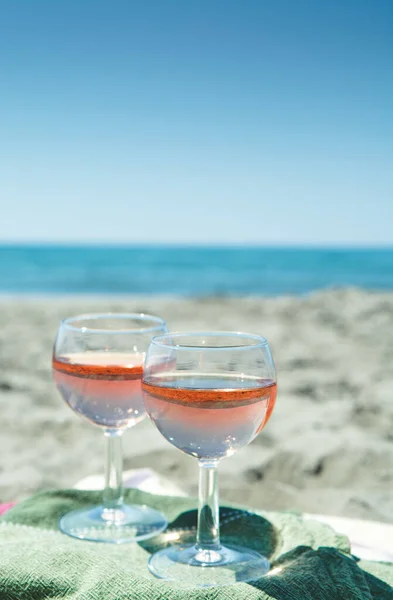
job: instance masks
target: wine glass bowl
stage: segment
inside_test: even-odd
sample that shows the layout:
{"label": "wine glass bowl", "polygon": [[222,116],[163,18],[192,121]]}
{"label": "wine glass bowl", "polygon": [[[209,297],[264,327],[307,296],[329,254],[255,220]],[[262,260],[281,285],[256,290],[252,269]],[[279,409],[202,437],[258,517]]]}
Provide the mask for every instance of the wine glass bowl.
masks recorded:
{"label": "wine glass bowl", "polygon": [[[217,460],[231,455],[254,439],[267,421],[267,416],[275,402],[276,388],[272,363],[266,364],[261,356],[261,347],[266,349],[265,342],[256,336],[225,337],[226,334],[187,334],[172,334],[154,339],[146,363],[143,384],[145,407],[151,419],[165,438],[182,451],[201,460]],[[150,358],[167,346],[169,358],[175,351],[172,345],[181,342],[174,357],[161,363]],[[222,342],[223,336],[228,347],[224,348],[216,345]]]}
{"label": "wine glass bowl", "polygon": [[166,332],[165,322],[158,317],[142,314],[95,314],[77,316],[63,320],[60,325],[54,346],[53,357],[53,378],[62,397],[74,412],[91,423],[101,428],[107,439],[106,481],[102,505],[66,514],[60,521],[60,529],[69,535],[82,539],[119,543],[146,539],[165,529],[166,521],[162,514],[144,506],[131,506],[124,504],[122,492],[122,464],[121,441],[122,433],[142,420],[146,415],[142,396],[141,383],[145,353],[153,335]]}
{"label": "wine glass bowl", "polygon": [[[266,424],[272,412],[276,397],[276,373],[267,340],[260,336],[239,333],[210,332],[206,333],[179,333],[162,335],[153,338],[146,356],[142,386],[146,411],[164,437],[180,450],[198,459],[200,467],[200,495],[197,540],[196,544],[188,546],[172,546],[153,555],[149,562],[149,568],[156,576],[168,579],[180,579],[182,566],[202,568],[200,585],[214,585],[227,580],[222,578],[222,568],[228,568],[238,581],[247,581],[265,573],[269,567],[267,559],[250,550],[220,545],[219,537],[217,478],[217,466],[220,459],[231,456],[242,447],[252,441]],[[208,567],[208,576],[204,571]]]}
{"label": "wine glass bowl", "polygon": [[67,319],[62,322],[55,345],[53,360],[53,374],[56,385],[62,396],[71,409],[92,423],[108,430],[123,430],[136,424],[146,416],[142,398],[141,383],[146,346],[150,338],[148,334],[162,331],[161,319],[145,315],[84,315]]}

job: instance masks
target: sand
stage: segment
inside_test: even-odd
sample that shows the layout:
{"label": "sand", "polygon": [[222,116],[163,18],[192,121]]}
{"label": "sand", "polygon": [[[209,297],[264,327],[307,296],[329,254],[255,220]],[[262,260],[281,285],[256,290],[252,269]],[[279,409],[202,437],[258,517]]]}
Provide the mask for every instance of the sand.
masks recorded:
{"label": "sand", "polygon": [[[36,491],[58,487],[71,487],[81,478],[102,471],[104,446],[102,432],[75,415],[62,401],[51,380],[51,349],[60,318],[85,311],[145,311],[165,317],[171,330],[239,330],[264,334],[270,341],[279,374],[279,391],[275,412],[267,427],[254,442],[220,464],[221,501],[235,501],[259,508],[305,511],[393,522],[393,294],[379,294],[356,290],[338,290],[316,293],[304,298],[248,299],[209,298],[196,300],[151,298],[93,299],[19,299],[3,298],[0,302],[0,501],[19,500]],[[197,462],[173,448],[147,420],[124,434],[125,469],[149,466],[181,486],[189,493],[196,494]]]}

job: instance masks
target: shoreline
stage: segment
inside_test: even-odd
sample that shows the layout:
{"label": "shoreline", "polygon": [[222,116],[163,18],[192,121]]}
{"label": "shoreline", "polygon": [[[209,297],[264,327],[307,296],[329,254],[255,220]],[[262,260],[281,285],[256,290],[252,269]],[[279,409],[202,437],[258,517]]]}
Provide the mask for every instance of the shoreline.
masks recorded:
{"label": "shoreline", "polygon": [[16,299],[31,301],[46,300],[79,300],[86,301],[95,299],[99,301],[105,300],[112,301],[129,299],[164,300],[198,300],[205,299],[216,300],[227,299],[240,300],[244,299],[255,300],[260,300],[271,299],[278,300],[282,298],[291,299],[308,298],[315,295],[326,294],[344,294],[355,292],[362,294],[383,295],[393,295],[393,288],[381,288],[363,287],[351,285],[340,286],[336,285],[331,285],[297,293],[259,294],[244,293],[244,294],[227,293],[195,294],[190,295],[163,293],[143,293],[117,292],[112,294],[108,292],[101,292],[81,293],[71,292],[67,293],[61,292],[22,292],[10,291],[8,292],[0,291],[0,301]]}

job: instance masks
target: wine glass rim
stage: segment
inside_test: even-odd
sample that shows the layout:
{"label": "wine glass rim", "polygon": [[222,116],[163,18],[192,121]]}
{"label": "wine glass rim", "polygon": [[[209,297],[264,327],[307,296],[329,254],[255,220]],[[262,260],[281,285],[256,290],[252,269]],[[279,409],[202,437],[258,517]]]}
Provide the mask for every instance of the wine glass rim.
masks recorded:
{"label": "wine glass rim", "polygon": [[[109,313],[89,313],[76,315],[62,319],[61,326],[69,330],[81,333],[106,334],[117,334],[148,333],[161,330],[166,324],[162,318],[152,315],[144,313]],[[137,320],[156,323],[154,325],[136,328],[135,327],[114,329],[107,329],[96,327],[77,326],[72,323],[80,321],[98,321],[102,319],[110,319]]]}
{"label": "wine glass rim", "polygon": [[[152,337],[151,343],[164,348],[184,350],[204,350],[213,351],[254,349],[260,347],[264,347],[268,346],[268,342],[266,338],[262,336],[238,331],[211,331],[207,332],[201,331],[196,332],[171,332]],[[165,343],[164,339],[202,337],[222,337],[223,339],[232,337],[232,338],[253,340],[254,343],[234,345],[211,346],[207,346],[203,344],[199,345],[177,344],[173,344]]]}

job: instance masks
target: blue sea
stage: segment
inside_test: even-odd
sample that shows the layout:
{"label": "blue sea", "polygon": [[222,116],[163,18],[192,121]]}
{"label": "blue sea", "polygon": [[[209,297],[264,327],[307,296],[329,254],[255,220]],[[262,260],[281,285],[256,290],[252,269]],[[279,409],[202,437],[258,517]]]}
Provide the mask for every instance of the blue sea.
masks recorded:
{"label": "blue sea", "polygon": [[32,294],[145,294],[195,296],[225,295],[229,296],[302,294],[326,288],[354,286],[371,290],[393,290],[393,249],[317,249],[245,247],[161,247],[155,246],[135,247],[113,246],[42,246],[2,245],[0,249],[0,294]]}

